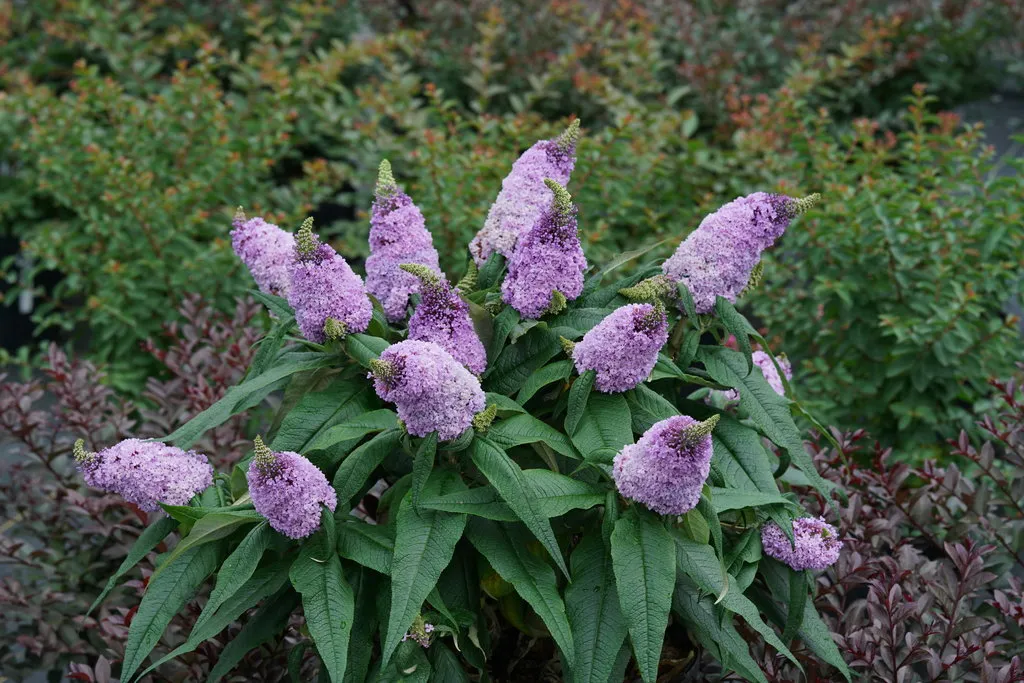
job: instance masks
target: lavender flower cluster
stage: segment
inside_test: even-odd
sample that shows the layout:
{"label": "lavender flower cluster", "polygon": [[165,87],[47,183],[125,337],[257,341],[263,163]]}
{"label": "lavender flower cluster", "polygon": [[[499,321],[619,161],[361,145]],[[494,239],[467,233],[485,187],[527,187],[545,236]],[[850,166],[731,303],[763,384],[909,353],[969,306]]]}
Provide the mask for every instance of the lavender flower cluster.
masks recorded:
{"label": "lavender flower cluster", "polygon": [[372,307],[361,278],[353,271],[345,259],[328,245],[320,242],[319,237],[312,232],[312,219],[307,219],[296,234],[295,259],[290,268],[290,287],[287,300],[294,310],[297,324],[304,337],[310,341],[321,343],[328,339],[325,324],[333,336],[365,331],[372,316]]}
{"label": "lavender flower cluster", "polygon": [[424,217],[408,195],[401,191],[394,179],[389,162],[385,159],[381,164],[371,213],[370,254],[366,262],[366,289],[381,302],[388,320],[395,323],[405,317],[409,296],[419,289],[419,279],[398,267],[404,263],[419,264],[440,275],[438,255],[433,246],[431,235],[425,226]]}
{"label": "lavender flower cluster", "polygon": [[626,445],[614,459],[613,476],[619,492],[625,497],[642,503],[655,512],[666,515],[682,515],[697,506],[703,485],[709,474],[713,448],[711,432],[719,419],[717,415],[701,423],[689,416],[676,416],[660,421],[648,429],[635,444]]}
{"label": "lavender flower cluster", "polygon": [[816,195],[800,200],[781,195],[758,192],[728,203],[704,218],[696,230],[683,241],[672,256],[663,263],[663,274],[672,281],[684,283],[692,294],[697,312],[705,314],[713,311],[717,295],[733,302],[748,284],[763,251],[772,245],[785,231],[793,218],[816,201]]}
{"label": "lavender flower cluster", "polygon": [[667,319],[662,305],[632,304],[618,308],[585,334],[582,340],[574,346],[572,356],[577,370],[581,374],[591,369],[596,372],[595,386],[600,391],[608,393],[621,392],[634,388],[648,377],[657,361],[658,353],[668,339]]}
{"label": "lavender flower cluster", "polygon": [[233,250],[250,271],[260,290],[266,293],[279,296],[286,296],[290,287],[289,267],[294,258],[294,240],[292,235],[260,217],[256,217],[247,220],[242,208],[238,207],[232,225],[231,237]]}
{"label": "lavender flower cluster", "polygon": [[545,179],[551,179],[564,186],[568,183],[575,164],[575,151],[579,136],[579,121],[575,120],[558,138],[536,142],[514,163],[511,172],[502,182],[502,189],[490,209],[484,225],[470,243],[470,252],[477,265],[482,266],[493,253],[501,253],[510,259],[521,236],[535,224],[543,211],[548,208],[544,186]]}
{"label": "lavender flower cluster", "polygon": [[793,522],[794,543],[791,543],[780,527],[773,521],[764,526],[761,531],[763,548],[767,555],[786,564],[796,571],[809,570],[821,571],[836,563],[843,545],[836,529],[822,518],[799,518]]}
{"label": "lavender flower cluster", "polygon": [[409,339],[435,343],[449,353],[472,372],[478,375],[483,373],[487,365],[486,351],[473,325],[467,304],[462,298],[458,288],[453,288],[449,282],[420,264],[401,264],[402,269],[420,279],[421,299],[409,322]]}
{"label": "lavender flower cluster", "polygon": [[582,292],[587,264],[578,235],[575,206],[565,188],[553,180],[545,179],[545,183],[554,195],[550,205],[541,211],[536,222],[519,240],[508,265],[508,271],[502,286],[502,299],[526,318],[538,318],[547,313],[557,313],[564,307],[567,300],[575,299]]}
{"label": "lavender flower cluster", "polygon": [[269,521],[272,528],[293,539],[300,539],[310,535],[319,528],[321,521],[321,506],[326,506],[332,513],[337,507],[337,495],[321,470],[300,454],[293,452],[272,452],[258,436],[255,441],[254,455],[247,472],[249,492],[256,510]]}
{"label": "lavender flower cluster", "polygon": [[453,440],[471,427],[474,415],[484,410],[486,401],[479,380],[445,350],[435,343],[415,340],[406,340],[390,346],[384,350],[379,359],[371,361],[371,374],[376,392],[381,399],[395,403],[399,417],[404,423],[409,434],[416,436],[425,436],[437,430],[440,440]]}
{"label": "lavender flower cluster", "polygon": [[206,457],[193,451],[187,451],[158,442],[128,439],[96,453],[86,453],[81,439],[75,445],[75,459],[86,483],[94,488],[118,494],[144,511],[151,512],[159,509],[159,504],[184,505],[213,483],[213,470]]}

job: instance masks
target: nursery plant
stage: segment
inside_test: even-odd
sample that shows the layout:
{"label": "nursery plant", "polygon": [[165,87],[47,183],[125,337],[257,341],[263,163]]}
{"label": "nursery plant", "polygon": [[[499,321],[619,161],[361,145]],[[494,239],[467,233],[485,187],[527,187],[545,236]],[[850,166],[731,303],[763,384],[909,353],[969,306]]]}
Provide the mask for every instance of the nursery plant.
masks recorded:
{"label": "nursery plant", "polygon": [[[382,162],[372,207],[366,280],[305,221],[294,234],[239,209],[231,233],[234,249],[253,275],[272,322],[244,378],[217,402],[159,441],[128,439],[93,453],[77,443],[74,454],[86,483],[124,497],[143,510],[166,513],[143,533],[113,579],[119,578],[174,530],[182,539],[161,555],[129,628],[119,680],[133,681],[243,621],[235,638],[223,649],[207,680],[222,680],[247,652],[279,640],[299,610],[309,638],[291,649],[293,676],[318,665],[323,681],[504,679],[513,666],[498,636],[518,630],[547,652],[545,676],[575,681],[656,680],[670,618],[730,670],[750,681],[767,681],[737,629],[740,621],[773,650],[800,667],[789,646],[799,639],[836,678],[850,676],[831,635],[808,599],[814,574],[835,562],[842,549],[839,532],[822,517],[811,517],[778,484],[780,477],[808,484],[828,501],[837,493],[815,470],[792,415],[801,410],[780,363],[733,304],[759,278],[759,258],[815,200],[759,193],[739,198],[707,217],[664,264],[643,263],[621,278],[615,269],[646,254],[644,248],[595,267],[587,262],[571,189],[579,125],[574,121],[560,137],[537,142],[515,163],[472,246],[459,281],[439,269],[426,218],[395,181],[389,163]],[[279,411],[253,435],[252,453],[228,471],[215,472],[207,455],[190,449],[203,434],[283,387]],[[205,586],[213,587],[188,637],[154,662],[149,657],[169,622]],[[699,388],[725,392],[726,400],[707,402],[690,397]],[[751,342],[761,344],[764,359],[755,364]]]}

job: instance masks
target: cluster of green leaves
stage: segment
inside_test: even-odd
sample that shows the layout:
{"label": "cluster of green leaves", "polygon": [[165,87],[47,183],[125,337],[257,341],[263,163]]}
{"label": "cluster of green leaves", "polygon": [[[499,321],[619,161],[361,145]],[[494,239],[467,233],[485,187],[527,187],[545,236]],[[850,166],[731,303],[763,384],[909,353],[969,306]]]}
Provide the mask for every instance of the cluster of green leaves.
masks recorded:
{"label": "cluster of green leaves", "polygon": [[773,139],[753,133],[740,148],[771,186],[796,169],[798,183],[821,190],[824,201],[782,239],[767,261],[764,283],[751,296],[752,311],[765,322],[778,346],[800,361],[795,382],[826,423],[866,428],[874,435],[904,451],[952,438],[962,429],[973,430],[977,415],[987,413],[988,378],[1008,376],[1021,353],[1018,321],[1007,305],[1024,292],[1024,229],[1024,179],[1019,162],[994,164],[977,127],[959,128],[955,117],[930,113],[930,98],[918,87],[903,116],[904,130],[881,135],[873,122],[859,121],[843,136],[828,134],[829,120],[798,104],[775,101],[754,117],[752,131],[761,115],[780,118],[776,131],[789,131]]}
{"label": "cluster of green leaves", "polygon": [[[285,398],[267,436],[272,450],[301,452],[323,471],[338,493],[337,512],[323,511],[321,529],[302,543],[291,541],[272,530],[253,508],[246,490],[246,459],[188,506],[166,507],[169,517],[145,533],[118,573],[119,577],[174,528],[183,538],[161,558],[130,628],[120,679],[137,678],[166,624],[212,576],[215,585],[188,640],[149,668],[197,647],[240,618],[246,623],[223,651],[209,680],[219,681],[247,652],[280,637],[291,614],[301,604],[308,634],[326,676],[331,681],[459,681],[473,668],[486,681],[495,644],[491,624],[554,640],[566,681],[622,681],[631,654],[644,681],[654,683],[670,618],[682,625],[725,667],[752,681],[767,681],[735,624],[737,618],[799,667],[787,644],[797,636],[838,675],[849,676],[830,635],[806,597],[811,587],[805,574],[762,562],[759,526],[771,519],[787,530],[803,508],[779,486],[778,478],[812,485],[828,498],[833,488],[815,472],[792,416],[793,402],[775,393],[751,363],[749,342],[741,352],[700,339],[760,336],[728,302],[720,299],[716,317],[672,313],[674,333],[649,381],[621,395],[594,391],[592,370],[577,377],[559,339],[578,339],[624,301],[618,291],[659,270],[651,263],[618,280],[608,275],[636,252],[588,276],[583,294],[562,313],[541,321],[520,321],[514,309],[500,307],[501,256],[494,257],[482,270],[468,301],[490,363],[481,380],[497,418],[449,442],[407,435],[393,410],[379,401],[365,375],[369,363],[405,332],[386,325],[378,308],[369,329],[324,348],[284,341],[295,331],[292,312],[281,298],[259,295],[277,318],[244,382],[165,439],[186,449],[203,433],[283,386]],[[740,398],[738,412],[722,414],[713,435],[713,468],[697,508],[681,517],[662,517],[618,497],[611,475],[612,458],[656,422],[683,413],[704,419],[718,411],[687,396],[698,387],[737,388]],[[402,638],[420,615],[436,627],[429,649]],[[388,485],[372,519],[351,512],[381,479]],[[299,645],[294,659],[299,667],[309,645]],[[693,305],[682,287],[684,309]]]}

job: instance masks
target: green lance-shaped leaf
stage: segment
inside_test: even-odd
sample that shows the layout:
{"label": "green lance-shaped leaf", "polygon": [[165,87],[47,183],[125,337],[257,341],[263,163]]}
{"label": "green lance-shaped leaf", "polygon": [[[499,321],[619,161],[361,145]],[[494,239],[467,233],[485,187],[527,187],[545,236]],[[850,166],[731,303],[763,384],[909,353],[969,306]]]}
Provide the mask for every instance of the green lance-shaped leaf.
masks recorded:
{"label": "green lance-shaped leaf", "polygon": [[566,432],[571,435],[575,432],[583,415],[596,378],[596,371],[587,369],[573,384],[569,393],[565,425]]}
{"label": "green lance-shaped leaf", "polygon": [[227,558],[218,572],[216,585],[194,626],[192,631],[197,631],[212,618],[221,605],[230,598],[251,578],[274,537],[267,521],[263,521],[251,530],[232,553]]}
{"label": "green lance-shaped leaf", "polygon": [[595,530],[586,534],[571,556],[572,583],[565,590],[566,609],[574,641],[576,665],[572,672],[572,683],[608,683],[616,666],[619,651],[626,638],[627,630],[620,608],[611,557],[600,532]]}
{"label": "green lance-shaped leaf", "polygon": [[411,492],[413,505],[419,505],[423,489],[433,469],[438,440],[437,432],[435,431],[426,436],[419,446],[414,457],[413,466],[413,475]]}
{"label": "green lance-shaped leaf", "polygon": [[[382,661],[387,663],[429,594],[436,585],[441,573],[451,560],[456,545],[461,537],[466,524],[466,516],[416,508],[410,494],[405,497],[399,506],[396,524],[395,548],[391,566],[391,608],[382,648]],[[452,472],[437,470],[427,481],[422,494],[424,498],[440,496],[464,488],[461,479]]]}
{"label": "green lance-shaped leaf", "polygon": [[282,590],[255,613],[246,623],[238,634],[220,653],[216,663],[209,675],[206,683],[217,683],[237,665],[248,652],[281,636],[293,611],[298,603],[298,595],[292,590]]}
{"label": "green lance-shaped leaf", "polygon": [[260,522],[263,518],[254,510],[239,510],[235,511],[218,512],[204,516],[195,523],[188,535],[180,541],[154,573],[153,578],[159,576],[166,568],[171,567],[176,559],[192,548],[224,539],[238,531],[241,527]]}
{"label": "green lance-shaped leaf", "polygon": [[401,432],[397,429],[390,429],[376,435],[369,441],[353,451],[341,464],[336,472],[333,483],[338,499],[338,512],[344,510],[346,515],[351,506],[352,498],[363,488],[371,474],[397,446],[401,437]]}
{"label": "green lance-shaped leaf", "polygon": [[330,551],[323,532],[314,537],[304,545],[290,572],[291,583],[302,596],[303,611],[306,623],[321,659],[328,672],[333,683],[342,683],[347,665],[348,646],[354,615],[354,593],[345,578],[338,555]]}
{"label": "green lance-shaped leaf", "polygon": [[530,537],[519,525],[503,525],[479,519],[471,519],[467,533],[469,540],[501,577],[513,586],[518,594],[532,607],[547,627],[571,669],[575,667],[575,647],[564,604],[559,594],[556,576],[550,565],[529,551]]}
{"label": "green lance-shaped leaf", "polygon": [[221,553],[219,544],[208,544],[195,547],[181,555],[177,560],[168,566],[161,565],[162,571],[151,579],[129,629],[120,679],[129,682],[158,641],[173,617],[180,611],[202,583],[217,567]]}
{"label": "green lance-shaped leaf", "polygon": [[621,610],[633,645],[633,650],[641,675],[646,683],[655,683],[657,676],[657,670],[669,616],[675,579],[675,555],[671,537],[658,518],[634,513],[620,517],[611,536],[611,554]]}
{"label": "green lance-shaped leaf", "polygon": [[549,520],[543,516],[529,496],[526,481],[522,471],[516,463],[498,446],[484,437],[478,437],[471,447],[472,460],[517,516],[538,539],[550,555],[564,575],[568,577],[568,570]]}

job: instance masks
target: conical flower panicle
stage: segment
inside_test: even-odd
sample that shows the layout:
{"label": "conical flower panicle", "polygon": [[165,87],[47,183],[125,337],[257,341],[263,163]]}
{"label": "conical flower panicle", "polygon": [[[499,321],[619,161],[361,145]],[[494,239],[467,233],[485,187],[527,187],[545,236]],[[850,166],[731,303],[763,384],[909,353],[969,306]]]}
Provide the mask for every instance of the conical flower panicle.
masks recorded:
{"label": "conical flower panicle", "polygon": [[407,194],[401,191],[394,179],[389,162],[385,159],[381,164],[371,216],[370,243],[370,255],[366,260],[367,290],[380,301],[389,320],[395,322],[404,318],[410,295],[419,290],[419,281],[415,276],[398,268],[403,263],[418,263],[440,276],[439,260],[423,216]]}
{"label": "conical flower panicle", "polygon": [[709,475],[713,447],[710,433],[717,422],[717,416],[702,423],[688,416],[675,416],[659,422],[646,431],[636,443],[625,446],[614,459],[613,475],[620,494],[629,499],[642,503],[655,512],[665,515],[682,515],[697,506],[704,483]]}
{"label": "conical flower panicle", "polygon": [[683,241],[672,256],[663,265],[663,272],[672,282],[683,282],[692,294],[697,312],[704,314],[713,312],[717,295],[732,301],[750,284],[752,274],[761,257],[762,252],[773,244],[785,231],[794,217],[806,210],[815,201],[813,197],[801,200],[781,195],[758,192],[725,204],[715,212],[705,217],[698,228]]}
{"label": "conical flower panicle", "polygon": [[477,265],[482,266],[493,253],[500,253],[510,259],[520,237],[534,225],[541,213],[549,207],[550,196],[544,186],[544,179],[551,179],[564,186],[568,183],[575,164],[576,145],[579,138],[579,120],[574,120],[566,131],[556,138],[537,142],[515,162],[509,175],[503,180],[502,189],[490,209],[484,225],[470,243],[470,251]]}
{"label": "conical flower panicle", "polygon": [[648,377],[656,364],[659,351],[668,340],[668,327],[664,308],[659,304],[630,304],[618,308],[585,334],[582,340],[574,345],[571,352],[577,371],[582,373],[593,369],[596,373],[595,387],[600,391],[607,393],[623,392],[635,387]]}
{"label": "conical flower panicle", "polygon": [[549,206],[541,213],[532,228],[521,237],[508,265],[508,273],[502,284],[502,298],[525,318],[537,319],[548,313],[556,313],[565,307],[566,302],[581,295],[587,263],[579,240],[575,206],[565,188],[549,178],[546,182],[552,193]]}
{"label": "conical flower panicle", "polygon": [[836,529],[822,518],[807,517],[794,520],[793,525],[794,544],[790,541],[779,526],[772,521],[761,529],[763,549],[767,555],[786,564],[796,571],[810,570],[821,571],[835,563],[843,546]]}
{"label": "conical flower panicle", "polygon": [[195,496],[213,484],[213,469],[206,457],[193,451],[187,451],[158,442],[128,439],[97,453],[86,453],[81,439],[75,443],[74,455],[84,479],[89,486],[117,494],[145,511],[156,511],[161,503],[171,505],[186,505]]}
{"label": "conical flower panicle", "polygon": [[417,276],[421,282],[420,301],[409,322],[409,339],[434,343],[444,349],[477,376],[483,373],[487,365],[486,351],[476,332],[469,314],[468,304],[463,300],[458,289],[452,287],[446,279],[441,278],[420,264],[401,264],[402,269]]}
{"label": "conical flower panicle", "polygon": [[250,272],[260,291],[277,296],[287,296],[290,283],[288,271],[293,258],[294,248],[294,239],[292,235],[260,217],[247,219],[239,206],[232,224],[231,238],[233,250]]}
{"label": "conical flower panicle", "polygon": [[[328,330],[335,339],[339,333],[363,332],[369,324],[372,314],[372,306],[361,279],[351,268],[344,258],[323,242],[311,230],[312,220],[308,218],[295,236],[295,259],[289,268],[290,284],[288,302],[294,310],[297,324],[304,337],[313,342],[322,343],[328,339]],[[328,319],[334,320],[328,325]]]}
{"label": "conical flower panicle", "polygon": [[389,346],[371,365],[371,375],[378,397],[396,404],[399,419],[404,423],[409,434],[416,436],[425,436],[436,430],[442,441],[454,439],[471,427],[474,416],[485,408],[485,396],[476,377],[439,345],[427,341],[408,340]]}
{"label": "conical flower panicle", "polygon": [[293,539],[300,539],[308,536],[319,528],[321,521],[321,506],[325,506],[332,512],[337,508],[337,496],[322,471],[306,458],[295,452],[272,452],[258,436],[255,441],[254,455],[247,472],[249,491],[256,511],[267,519],[273,529]]}

